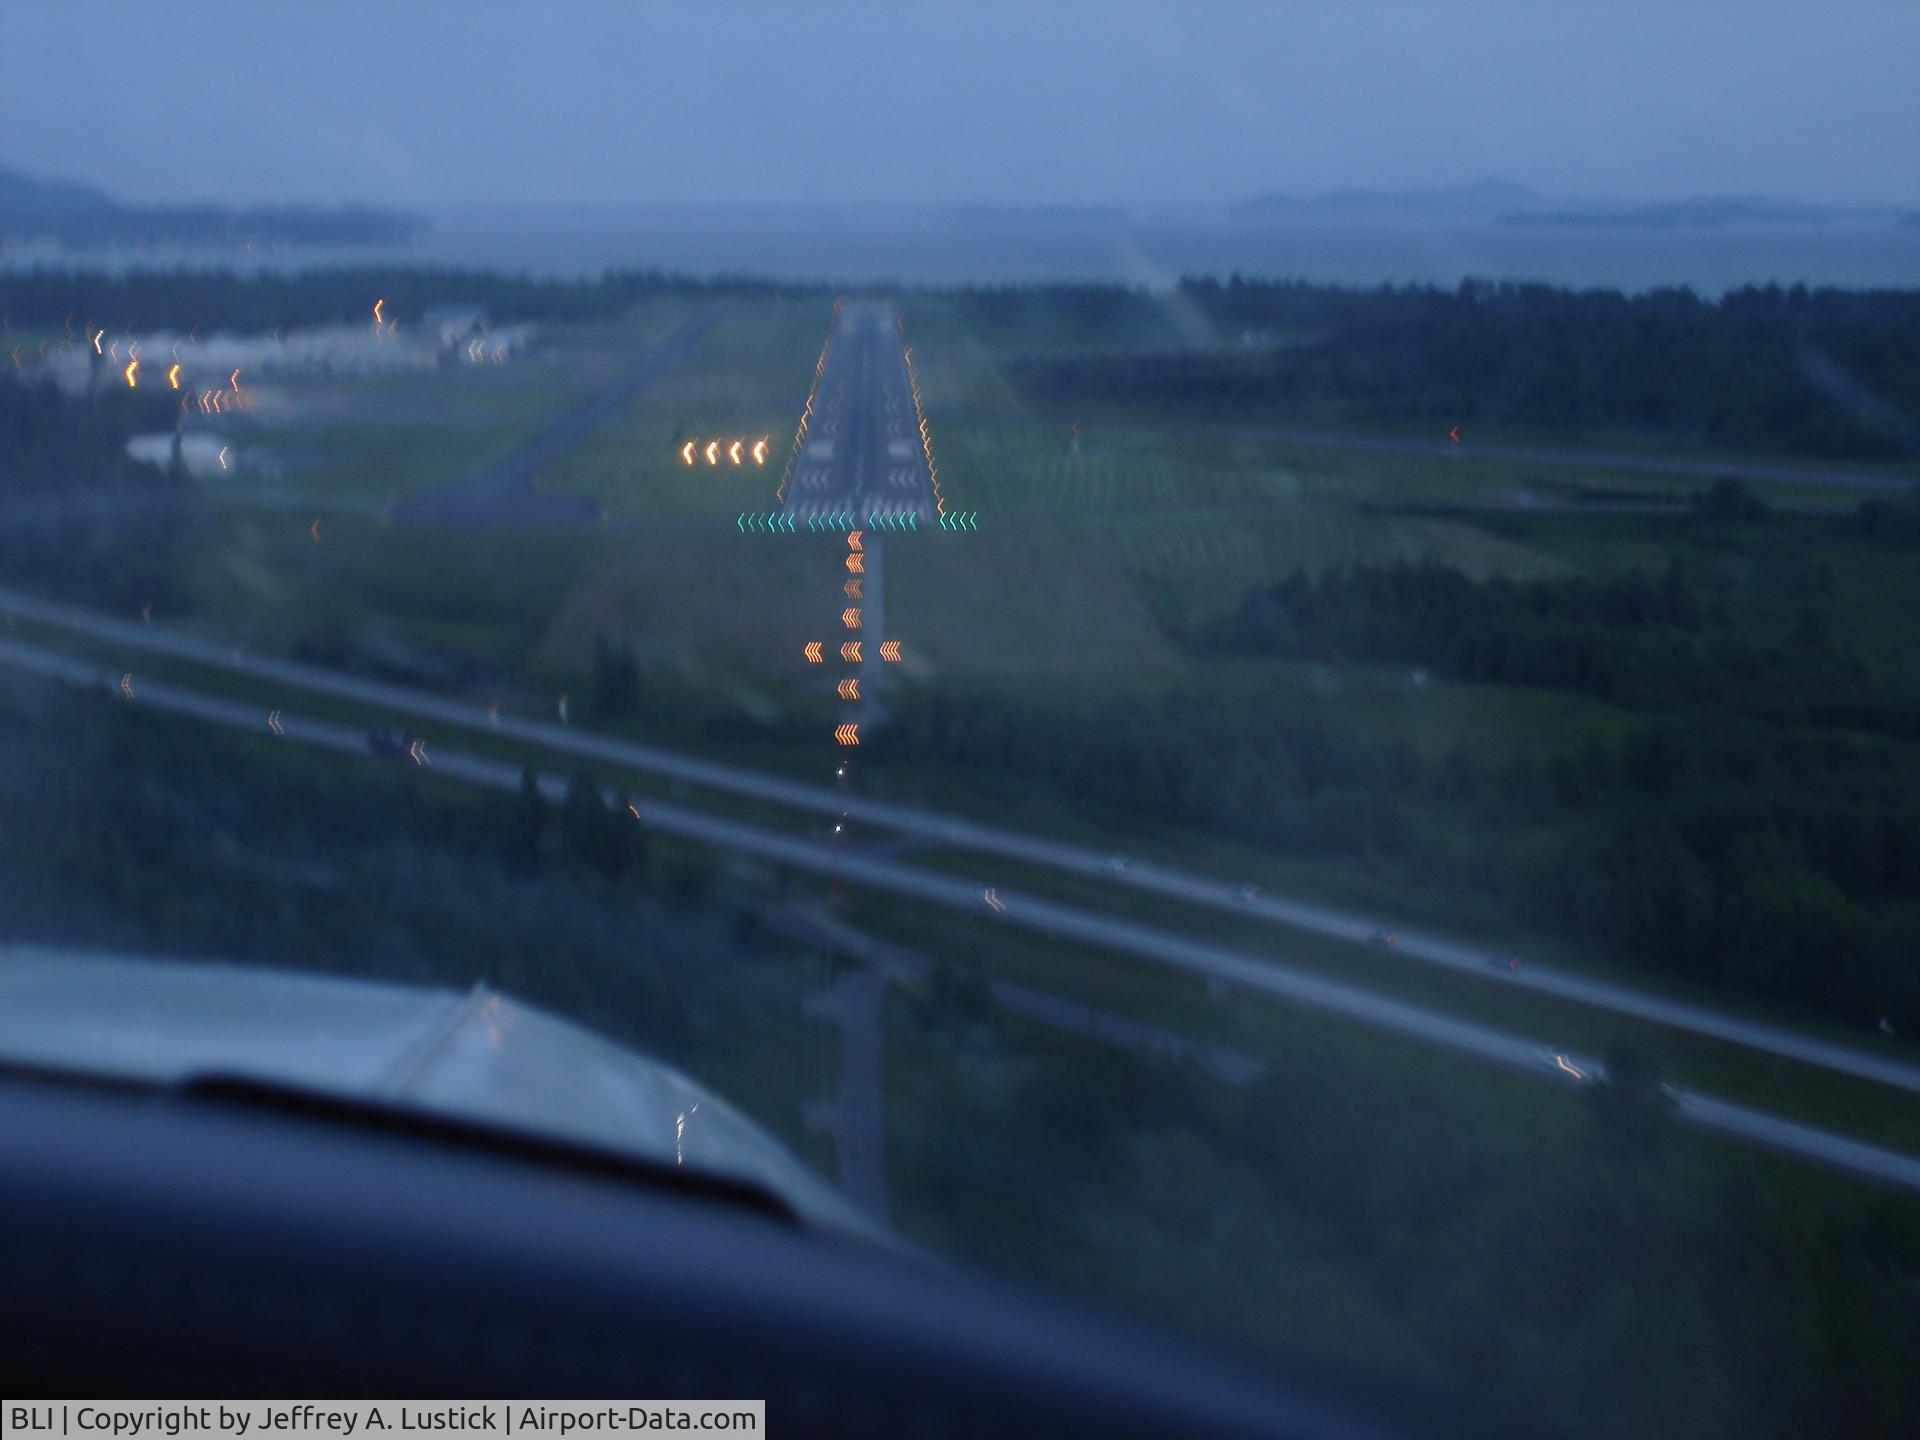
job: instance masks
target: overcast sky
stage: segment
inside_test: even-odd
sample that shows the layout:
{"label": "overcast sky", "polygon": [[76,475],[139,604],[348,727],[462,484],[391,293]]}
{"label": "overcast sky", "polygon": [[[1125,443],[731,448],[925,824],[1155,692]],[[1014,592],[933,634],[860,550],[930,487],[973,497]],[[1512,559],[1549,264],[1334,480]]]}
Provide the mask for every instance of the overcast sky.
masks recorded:
{"label": "overcast sky", "polygon": [[983,0],[625,3],[246,0],[243,4],[0,0],[0,165],[92,182],[129,201],[369,202],[428,210],[489,205],[824,202],[1207,203],[1273,190],[1440,185],[1495,175],[1551,191],[1653,198],[1739,193],[1841,203],[1920,204],[1920,0],[1768,4],[1761,0],[1534,0],[1083,3]]}

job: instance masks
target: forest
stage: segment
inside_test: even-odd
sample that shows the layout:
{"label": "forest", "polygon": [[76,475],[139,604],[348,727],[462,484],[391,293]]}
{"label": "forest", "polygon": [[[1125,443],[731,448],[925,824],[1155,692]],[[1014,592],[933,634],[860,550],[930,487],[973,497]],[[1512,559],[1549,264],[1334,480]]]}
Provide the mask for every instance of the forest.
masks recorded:
{"label": "forest", "polygon": [[68,396],[52,385],[30,387],[0,379],[0,574],[39,585],[51,592],[122,609],[170,599],[175,583],[173,556],[197,509],[192,485],[178,464],[164,469],[130,460],[125,446],[133,433],[171,430],[177,414],[169,396],[112,390],[85,397]]}
{"label": "forest", "polygon": [[[962,312],[988,327],[1038,319],[1130,328],[1149,342],[1114,355],[1024,358],[1010,370],[1017,391],[1036,404],[1073,413],[1123,413],[1136,419],[1284,420],[1394,427],[1477,426],[1568,439],[1627,434],[1737,451],[1868,460],[1910,457],[1920,446],[1920,422],[1901,407],[1920,388],[1920,293],[1744,288],[1712,300],[1678,288],[1635,294],[1468,280],[1453,290],[1415,286],[1366,290],[1237,278],[1186,280],[1166,299],[1115,289],[1012,289],[963,292]],[[1171,316],[1201,317],[1222,340],[1211,347],[1178,342]]]}

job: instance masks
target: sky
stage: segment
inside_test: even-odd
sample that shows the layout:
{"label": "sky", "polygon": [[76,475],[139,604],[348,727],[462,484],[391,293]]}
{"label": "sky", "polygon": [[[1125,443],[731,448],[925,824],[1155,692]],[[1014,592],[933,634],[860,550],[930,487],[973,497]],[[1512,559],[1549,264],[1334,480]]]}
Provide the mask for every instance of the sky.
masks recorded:
{"label": "sky", "polygon": [[1653,199],[1739,194],[1841,204],[1920,205],[1920,3],[1577,0],[1269,0],[1080,4],[1076,0],[727,3],[416,0],[208,3],[1,0],[0,166],[93,183],[126,202],[369,203],[412,209],[747,204],[1216,204],[1263,192],[1447,185],[1498,176],[1551,193]]}

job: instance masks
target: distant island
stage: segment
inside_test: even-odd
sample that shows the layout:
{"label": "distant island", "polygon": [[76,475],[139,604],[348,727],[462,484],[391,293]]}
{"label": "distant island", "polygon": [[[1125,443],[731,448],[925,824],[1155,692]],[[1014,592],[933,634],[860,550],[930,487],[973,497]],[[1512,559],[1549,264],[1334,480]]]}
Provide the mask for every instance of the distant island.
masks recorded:
{"label": "distant island", "polygon": [[1519,183],[1490,178],[1458,185],[1397,190],[1345,189],[1310,195],[1265,193],[1232,205],[1233,214],[1256,218],[1425,219],[1481,220],[1504,225],[1670,227],[1776,223],[1811,224],[1842,222],[1920,224],[1920,211],[1891,207],[1839,207],[1758,197],[1712,197],[1671,201],[1639,202],[1610,197],[1547,196]]}
{"label": "distant island", "polygon": [[1252,217],[1392,218],[1412,217],[1490,218],[1504,211],[1526,209],[1545,202],[1527,185],[1491,178],[1459,185],[1395,190],[1349,188],[1309,195],[1268,192],[1248,198],[1230,207],[1237,214]]}
{"label": "distant island", "polygon": [[387,244],[411,240],[427,227],[424,218],[371,207],[255,207],[236,209],[208,204],[155,206],[125,206],[93,187],[69,181],[43,180],[0,166],[0,242],[38,240],[78,246],[110,244],[244,244],[251,241],[270,244],[325,245]]}
{"label": "distant island", "polygon": [[1501,224],[1536,225],[1663,227],[1739,224],[1916,223],[1920,215],[1888,207],[1833,207],[1765,199],[1732,197],[1655,203],[1616,207],[1604,206],[1501,213],[1494,218]]}

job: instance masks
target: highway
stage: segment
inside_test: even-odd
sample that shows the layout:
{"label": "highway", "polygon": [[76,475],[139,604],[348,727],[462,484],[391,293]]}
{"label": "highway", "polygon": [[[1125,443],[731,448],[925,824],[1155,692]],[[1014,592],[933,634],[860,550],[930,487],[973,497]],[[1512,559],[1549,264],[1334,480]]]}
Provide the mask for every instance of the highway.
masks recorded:
{"label": "highway", "polygon": [[[993,922],[1033,930],[1045,936],[1129,954],[1493,1063],[1541,1081],[1576,1086],[1591,1084],[1605,1074],[1596,1059],[1288,967],[1283,963],[994,885]],[[637,802],[640,821],[656,830],[816,874],[838,873],[842,880],[947,909],[979,914],[985,907],[982,882],[917,868],[867,852],[834,849],[820,840],[780,833],[665,802]],[[1697,1128],[1874,1181],[1920,1192],[1920,1159],[1699,1092],[1669,1087],[1675,1119]],[[132,676],[125,701],[253,733],[267,734],[267,711],[258,705]],[[0,639],[0,663],[113,695],[123,695],[115,668]],[[436,775],[513,792],[521,784],[521,765],[430,746],[425,757]],[[275,710],[282,739],[354,755],[374,764],[364,730]],[[542,790],[555,800],[565,799],[566,777],[548,772],[538,777]],[[405,765],[407,760],[381,759],[377,763]]]}
{"label": "highway", "polygon": [[[148,652],[243,671],[278,682],[429,721],[507,735],[548,749],[833,818],[844,807],[851,822],[907,835],[919,842],[1077,874],[1147,894],[1257,919],[1338,940],[1372,943],[1395,930],[1393,921],[1263,893],[1247,894],[1247,886],[1134,860],[1116,874],[1104,853],[954,817],[850,795],[843,800],[831,786],[793,781],[550,722],[487,712],[484,707],[272,657],[254,657],[202,638],[0,590],[0,611]],[[1920,1065],[1638,988],[1530,963],[1509,969],[1507,956],[1401,928],[1390,953],[1407,961],[1437,966],[1484,983],[1518,987],[1920,1094]]]}

